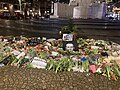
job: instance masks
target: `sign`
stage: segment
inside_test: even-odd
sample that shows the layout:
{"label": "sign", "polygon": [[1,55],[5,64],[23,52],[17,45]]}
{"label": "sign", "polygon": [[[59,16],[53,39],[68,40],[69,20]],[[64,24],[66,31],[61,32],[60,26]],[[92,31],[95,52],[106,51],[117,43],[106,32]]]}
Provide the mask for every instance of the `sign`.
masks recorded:
{"label": "sign", "polygon": [[63,41],[73,41],[73,34],[63,34],[63,38],[62,36]]}
{"label": "sign", "polygon": [[45,61],[46,60],[39,59],[41,58],[34,57],[33,61],[31,63],[34,67],[39,68],[45,68],[47,64]]}

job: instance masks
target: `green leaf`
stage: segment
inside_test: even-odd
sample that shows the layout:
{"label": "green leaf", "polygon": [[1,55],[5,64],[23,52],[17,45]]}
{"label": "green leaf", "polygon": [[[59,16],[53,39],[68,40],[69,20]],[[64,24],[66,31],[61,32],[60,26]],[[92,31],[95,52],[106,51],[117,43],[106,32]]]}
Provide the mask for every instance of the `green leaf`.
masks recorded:
{"label": "green leaf", "polygon": [[49,63],[48,71],[49,70],[51,70],[54,64],[54,61],[51,60]]}
{"label": "green leaf", "polygon": [[88,71],[89,69],[89,61],[87,60],[83,62],[82,61],[82,66],[84,69],[84,70]]}
{"label": "green leaf", "polygon": [[58,71],[61,66],[61,64],[59,63],[56,68],[55,72],[57,73]]}
{"label": "green leaf", "polygon": [[20,67],[25,63],[29,62],[31,60],[27,58],[24,58],[19,62],[20,66]]}
{"label": "green leaf", "polygon": [[18,59],[14,56],[12,58],[12,63],[11,64],[17,63]]}
{"label": "green leaf", "polygon": [[105,68],[106,68],[106,72],[109,79],[111,77],[110,74],[111,69],[109,65],[106,65]]}
{"label": "green leaf", "polygon": [[98,49],[94,49],[91,51],[95,54],[96,54],[100,51]]}
{"label": "green leaf", "polygon": [[26,66],[26,68],[34,68],[34,66],[30,63],[29,62]]}
{"label": "green leaf", "polygon": [[40,53],[39,57],[43,59],[47,57],[47,53],[45,52],[40,52]]}
{"label": "green leaf", "polygon": [[[71,60],[70,59],[68,69],[66,70],[71,71],[73,66],[73,61]],[[77,63],[77,65],[78,65],[78,64]]]}
{"label": "green leaf", "polygon": [[114,67],[114,71],[116,74],[117,75],[120,77],[120,72],[118,66],[114,66],[113,69]]}

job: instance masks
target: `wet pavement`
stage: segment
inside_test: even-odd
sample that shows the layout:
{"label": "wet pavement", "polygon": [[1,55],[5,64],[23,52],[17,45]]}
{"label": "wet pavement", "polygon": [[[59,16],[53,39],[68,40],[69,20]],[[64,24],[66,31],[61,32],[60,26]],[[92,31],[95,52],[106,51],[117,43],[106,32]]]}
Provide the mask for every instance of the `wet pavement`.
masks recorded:
{"label": "wet pavement", "polygon": [[54,31],[54,32],[50,30],[50,27],[49,30],[44,30],[46,29],[42,30],[44,29],[42,28],[38,25],[39,26],[33,25],[30,24],[32,23],[28,23],[28,24],[22,21],[20,22],[13,20],[6,20],[0,19],[0,35],[7,36],[18,36],[22,35],[28,37],[38,36],[42,37],[46,37],[50,38],[54,37],[58,37],[58,31]]}
{"label": "wet pavement", "polygon": [[102,76],[89,73],[69,72],[63,72],[57,73],[57,74],[52,71],[47,71],[43,69],[36,69],[18,68],[10,66],[6,66],[4,67],[0,67],[0,90],[120,90],[120,84],[119,86],[120,80],[118,79],[117,81],[109,80],[108,79],[108,78]]}
{"label": "wet pavement", "polygon": [[[9,35],[18,36],[22,35],[28,37],[37,36],[51,38],[58,38],[60,37],[59,32],[63,26],[65,26],[69,24],[69,20],[67,19],[46,19],[41,21],[40,19],[39,21],[37,20],[6,20],[0,19],[0,35],[8,36]],[[110,40],[115,42],[120,43],[120,21],[111,21],[95,20],[73,20],[73,22],[76,26],[78,29],[80,38],[81,37],[90,38],[99,39]]]}

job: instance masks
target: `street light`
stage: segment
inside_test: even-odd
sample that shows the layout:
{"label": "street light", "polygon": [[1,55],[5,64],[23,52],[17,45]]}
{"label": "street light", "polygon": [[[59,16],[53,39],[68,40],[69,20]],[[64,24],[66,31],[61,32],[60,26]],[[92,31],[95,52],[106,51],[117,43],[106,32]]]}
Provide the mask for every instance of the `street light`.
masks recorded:
{"label": "street light", "polygon": [[4,10],[7,10],[7,7],[4,7]]}

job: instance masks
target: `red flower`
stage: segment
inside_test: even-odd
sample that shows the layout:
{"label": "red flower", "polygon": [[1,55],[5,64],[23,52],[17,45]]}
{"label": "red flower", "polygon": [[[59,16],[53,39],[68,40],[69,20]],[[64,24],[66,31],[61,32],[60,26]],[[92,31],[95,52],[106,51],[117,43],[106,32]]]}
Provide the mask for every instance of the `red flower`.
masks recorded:
{"label": "red flower", "polygon": [[41,44],[37,44],[38,48],[40,45]]}

